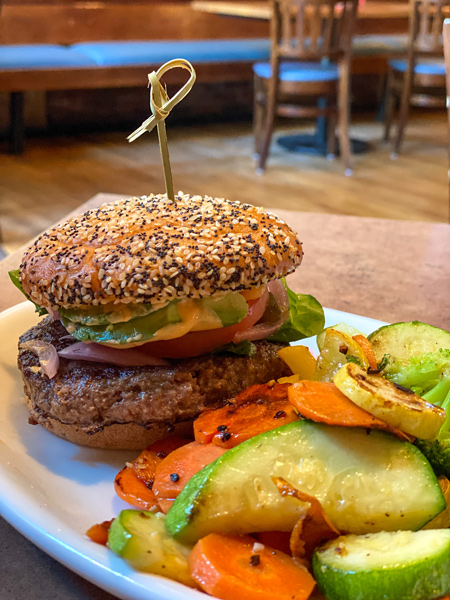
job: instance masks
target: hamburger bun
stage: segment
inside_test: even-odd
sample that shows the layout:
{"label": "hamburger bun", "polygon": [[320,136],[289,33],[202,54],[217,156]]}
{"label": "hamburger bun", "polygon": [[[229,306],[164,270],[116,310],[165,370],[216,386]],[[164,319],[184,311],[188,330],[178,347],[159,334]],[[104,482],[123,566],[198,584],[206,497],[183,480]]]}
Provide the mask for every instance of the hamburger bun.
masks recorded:
{"label": "hamburger bun", "polygon": [[[21,337],[19,348],[19,367],[22,373],[31,423],[39,424],[58,436],[83,445],[104,448],[139,449],[179,428],[190,428],[195,417],[206,408],[218,408],[247,387],[292,373],[276,352],[287,344],[266,341],[284,324],[290,314],[288,293],[279,279],[293,271],[302,261],[302,246],[294,231],[278,217],[260,208],[223,199],[188,195],[178,192],[173,203],[164,195],[135,197],[104,205],[56,226],[40,236],[26,252],[20,266],[20,283],[27,297],[51,314]],[[53,360],[39,359],[40,348],[47,348]],[[244,337],[253,330],[254,337]]]}
{"label": "hamburger bun", "polygon": [[293,272],[302,260],[302,247],[294,231],[275,215],[253,206],[216,198],[187,195],[179,192],[173,203],[164,195],[153,195],[127,199],[102,206],[54,227],[39,237],[24,255],[20,269],[20,278],[23,290],[34,302],[47,309],[78,308],[115,303],[144,303],[162,306],[175,299],[201,298],[224,292],[250,290]]}

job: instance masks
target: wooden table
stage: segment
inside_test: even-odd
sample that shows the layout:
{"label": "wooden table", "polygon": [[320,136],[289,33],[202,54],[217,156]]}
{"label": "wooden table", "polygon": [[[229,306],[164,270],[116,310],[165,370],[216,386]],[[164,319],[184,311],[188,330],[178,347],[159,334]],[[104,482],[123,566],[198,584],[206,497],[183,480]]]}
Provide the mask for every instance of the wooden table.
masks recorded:
{"label": "wooden table", "polygon": [[[225,16],[257,19],[264,20],[270,20],[272,13],[271,8],[268,2],[229,2],[202,0],[196,0],[191,3],[192,8],[201,11]],[[358,18],[363,19],[406,19],[409,15],[409,4],[406,2],[383,2],[369,1],[358,7]]]}
{"label": "wooden table", "polygon": [[[305,253],[303,264],[291,278],[290,283],[295,290],[313,294],[326,306],[388,321],[419,319],[450,330],[450,312],[448,308],[450,293],[450,225],[389,220],[276,210],[299,234]],[[24,597],[31,600],[114,600],[112,596],[77,576],[39,550],[8,525],[4,520],[0,519],[0,537],[2,541],[2,557],[0,564],[2,600],[15,600]],[[24,300],[23,296],[9,283],[7,271],[18,267],[23,251],[19,251],[0,262],[0,311]],[[99,194],[79,208],[79,212],[96,207],[106,201],[116,200],[118,196]]]}
{"label": "wooden table", "polygon": [[[302,266],[291,278],[292,286],[297,290],[315,295],[324,306],[391,322],[401,320],[422,320],[450,330],[450,311],[447,306],[450,295],[450,224],[400,221],[370,218],[279,210],[273,210],[296,229],[303,244],[305,254]],[[18,267],[23,250],[19,250],[0,262],[0,311],[24,300],[22,294],[9,283],[7,271]],[[112,194],[98,194],[72,214],[79,213],[120,197]]]}

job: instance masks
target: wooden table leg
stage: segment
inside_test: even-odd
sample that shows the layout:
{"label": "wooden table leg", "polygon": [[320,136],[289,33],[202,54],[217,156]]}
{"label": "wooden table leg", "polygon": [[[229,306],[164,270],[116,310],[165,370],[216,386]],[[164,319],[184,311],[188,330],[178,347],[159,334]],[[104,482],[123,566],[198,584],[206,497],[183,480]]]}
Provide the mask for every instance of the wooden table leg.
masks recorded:
{"label": "wooden table leg", "polygon": [[24,116],[24,92],[12,92],[10,96],[10,154],[22,154],[24,150],[25,131]]}

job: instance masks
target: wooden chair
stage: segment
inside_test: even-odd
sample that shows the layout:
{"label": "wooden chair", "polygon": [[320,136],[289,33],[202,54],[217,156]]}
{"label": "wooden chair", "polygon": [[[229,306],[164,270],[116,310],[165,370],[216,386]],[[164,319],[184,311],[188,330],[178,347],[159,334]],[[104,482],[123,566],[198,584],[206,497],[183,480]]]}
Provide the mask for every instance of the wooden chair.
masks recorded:
{"label": "wooden chair", "polygon": [[449,165],[448,177],[449,181],[449,223],[450,221],[450,19],[444,20],[443,35],[444,55],[445,59],[446,75],[447,101],[448,125]]}
{"label": "wooden chair", "polygon": [[410,104],[421,106],[444,106],[445,92],[445,67],[443,57],[442,33],[443,17],[445,12],[450,6],[450,0],[410,0],[410,14],[408,55],[406,59],[391,59],[389,63],[387,83],[384,140],[389,140],[393,112],[396,103],[400,104],[397,130],[393,145],[392,158],[396,158],[399,152],[408,118]]}
{"label": "wooden chair", "polygon": [[271,0],[273,12],[271,23],[271,63],[256,63],[253,68],[255,90],[254,125],[255,152],[258,157],[258,169],[261,173],[265,167],[272,136],[275,115],[290,117],[328,117],[328,154],[335,154],[335,135],[336,117],[338,117],[340,150],[347,173],[351,168],[351,155],[349,135],[349,90],[351,43],[357,12],[357,0]]}

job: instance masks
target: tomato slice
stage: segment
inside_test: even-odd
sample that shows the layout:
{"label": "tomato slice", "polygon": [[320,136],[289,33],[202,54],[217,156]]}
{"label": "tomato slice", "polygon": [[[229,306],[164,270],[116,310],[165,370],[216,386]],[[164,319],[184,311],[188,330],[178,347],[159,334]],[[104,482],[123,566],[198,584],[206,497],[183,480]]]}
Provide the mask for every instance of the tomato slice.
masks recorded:
{"label": "tomato slice", "polygon": [[231,326],[211,330],[190,332],[181,337],[168,340],[162,340],[148,343],[140,347],[140,350],[147,352],[152,356],[164,358],[185,358],[197,356],[214,350],[231,342],[237,332],[248,329],[258,322],[264,313],[266,307],[269,294],[267,290],[259,299],[248,301],[249,309],[247,316],[240,322]]}

